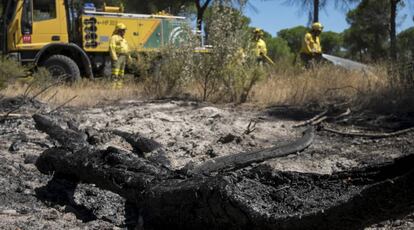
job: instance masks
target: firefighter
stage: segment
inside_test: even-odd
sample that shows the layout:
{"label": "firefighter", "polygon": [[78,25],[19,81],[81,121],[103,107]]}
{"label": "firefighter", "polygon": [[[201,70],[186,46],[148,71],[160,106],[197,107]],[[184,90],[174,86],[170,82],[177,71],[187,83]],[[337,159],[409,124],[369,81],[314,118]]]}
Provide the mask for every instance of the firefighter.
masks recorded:
{"label": "firefighter", "polygon": [[257,59],[257,61],[260,65],[263,64],[264,61],[266,61],[267,53],[267,47],[265,42],[263,39],[264,33],[261,29],[257,28],[255,28],[253,32],[253,48],[254,54]]}
{"label": "firefighter", "polygon": [[305,67],[308,68],[314,63],[319,63],[322,59],[322,48],[320,44],[320,34],[322,33],[323,27],[321,23],[317,22],[316,22],[314,23],[313,23],[310,31],[306,33],[304,38],[302,42],[302,48],[301,46],[300,56]]}
{"label": "firefighter", "polygon": [[113,34],[111,38],[109,47],[112,64],[112,73],[113,87],[120,90],[123,86],[123,79],[127,62],[131,60],[129,53],[129,49],[127,41],[125,38],[125,35],[127,27],[122,23],[118,23]]}

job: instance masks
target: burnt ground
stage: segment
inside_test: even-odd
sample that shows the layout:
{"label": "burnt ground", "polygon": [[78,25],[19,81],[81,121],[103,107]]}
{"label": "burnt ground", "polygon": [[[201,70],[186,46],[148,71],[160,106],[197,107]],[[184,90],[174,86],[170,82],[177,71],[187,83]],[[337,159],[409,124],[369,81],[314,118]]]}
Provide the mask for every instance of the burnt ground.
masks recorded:
{"label": "burnt ground", "polygon": [[[131,101],[120,102],[115,106],[100,106],[93,108],[64,108],[53,114],[57,118],[63,121],[71,120],[82,129],[101,130],[116,129],[129,132],[138,132],[163,144],[174,169],[179,169],[190,163],[196,164],[214,157],[284,144],[300,136],[303,129],[292,128],[298,121],[307,119],[316,114],[292,108],[277,107],[261,109],[227,106],[216,107],[206,104],[195,102],[166,100],[149,102]],[[29,116],[10,117],[0,123],[0,223],[1,229],[111,229],[126,228],[131,223],[139,223],[140,220],[119,195],[100,189],[93,185],[81,184],[73,191],[73,185],[68,181],[59,180],[50,182],[52,175],[42,175],[33,164],[37,158],[45,149],[57,145],[45,135],[36,130],[30,114],[40,110],[47,110],[49,106],[36,102],[27,102],[16,113]],[[303,152],[264,162],[263,165],[271,167],[275,170],[301,172],[320,174],[328,174],[366,165],[384,162],[412,153],[414,138],[414,132],[391,138],[376,139],[345,137],[323,131],[318,131],[313,145]],[[408,118],[360,114],[329,126],[339,129],[390,131],[412,126]],[[414,204],[412,210],[393,220],[380,220],[374,225],[365,227],[367,229],[414,229]],[[132,148],[120,138],[101,131],[98,141],[105,140],[100,147],[115,146],[128,151]],[[3,113],[20,106],[20,99],[0,102],[0,112]],[[254,130],[246,135],[248,124],[256,124]],[[307,194],[301,194],[302,200]]]}

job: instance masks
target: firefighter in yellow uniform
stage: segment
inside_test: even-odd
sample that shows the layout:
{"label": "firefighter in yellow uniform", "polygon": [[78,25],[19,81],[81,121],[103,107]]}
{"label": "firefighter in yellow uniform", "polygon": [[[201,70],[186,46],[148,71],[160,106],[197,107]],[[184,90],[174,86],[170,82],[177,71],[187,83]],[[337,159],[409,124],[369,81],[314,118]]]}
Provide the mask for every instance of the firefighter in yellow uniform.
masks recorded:
{"label": "firefighter in yellow uniform", "polygon": [[123,86],[123,79],[127,62],[131,60],[129,53],[129,49],[128,44],[126,38],[125,40],[126,26],[122,23],[118,23],[112,36],[110,40],[109,49],[112,62],[112,72],[113,88],[117,89],[121,89]]}
{"label": "firefighter in yellow uniform", "polygon": [[303,38],[300,54],[302,61],[306,68],[310,67],[312,63],[316,63],[321,61],[322,59],[322,48],[320,42],[320,34],[322,33],[323,27],[321,23],[317,22],[316,22],[312,24],[312,27],[310,31],[306,33],[304,39]]}
{"label": "firefighter in yellow uniform", "polygon": [[261,29],[257,28],[253,30],[253,40],[254,44],[253,45],[253,50],[254,54],[256,57],[259,64],[263,64],[264,61],[268,61],[266,60],[267,54],[267,47],[265,42],[263,39],[264,33]]}

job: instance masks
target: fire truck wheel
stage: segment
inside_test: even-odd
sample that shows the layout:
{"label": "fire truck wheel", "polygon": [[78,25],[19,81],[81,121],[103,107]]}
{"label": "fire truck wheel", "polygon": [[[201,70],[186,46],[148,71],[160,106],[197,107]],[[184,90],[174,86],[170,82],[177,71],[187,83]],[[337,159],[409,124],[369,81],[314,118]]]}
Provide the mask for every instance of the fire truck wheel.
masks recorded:
{"label": "fire truck wheel", "polygon": [[66,56],[62,55],[53,55],[47,59],[44,63],[44,65],[49,72],[50,72],[53,77],[62,78],[63,78],[70,82],[74,82],[81,79],[79,68],[75,62],[70,58]]}

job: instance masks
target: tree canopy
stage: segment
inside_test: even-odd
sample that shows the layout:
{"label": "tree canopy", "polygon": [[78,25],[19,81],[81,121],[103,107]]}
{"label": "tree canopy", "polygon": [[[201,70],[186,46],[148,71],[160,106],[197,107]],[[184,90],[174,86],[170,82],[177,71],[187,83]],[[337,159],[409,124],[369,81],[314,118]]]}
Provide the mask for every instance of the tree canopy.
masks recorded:
{"label": "tree canopy", "polygon": [[326,31],[328,32],[323,32],[321,35],[321,44],[323,48],[323,52],[329,54],[339,56],[343,55],[341,53],[343,46],[343,37],[341,33],[331,32],[333,31]]}
{"label": "tree canopy", "polygon": [[383,11],[389,8],[389,0],[363,0],[357,7],[357,8],[347,13],[347,21],[350,25],[350,28],[345,31],[344,36],[344,40],[345,48],[347,48],[351,57],[356,58],[362,61],[371,60],[377,61],[386,58],[389,38],[389,22],[390,16],[389,11]]}
{"label": "tree canopy", "polygon": [[410,58],[414,58],[414,27],[411,27],[407,29],[398,34],[398,47],[399,52],[402,57]]}
{"label": "tree canopy", "polygon": [[281,30],[277,33],[278,37],[279,37],[287,41],[288,45],[292,51],[293,52],[299,52],[299,51],[301,47],[303,38],[308,29],[309,28],[307,28],[303,26],[299,26],[288,29],[285,29]]}

